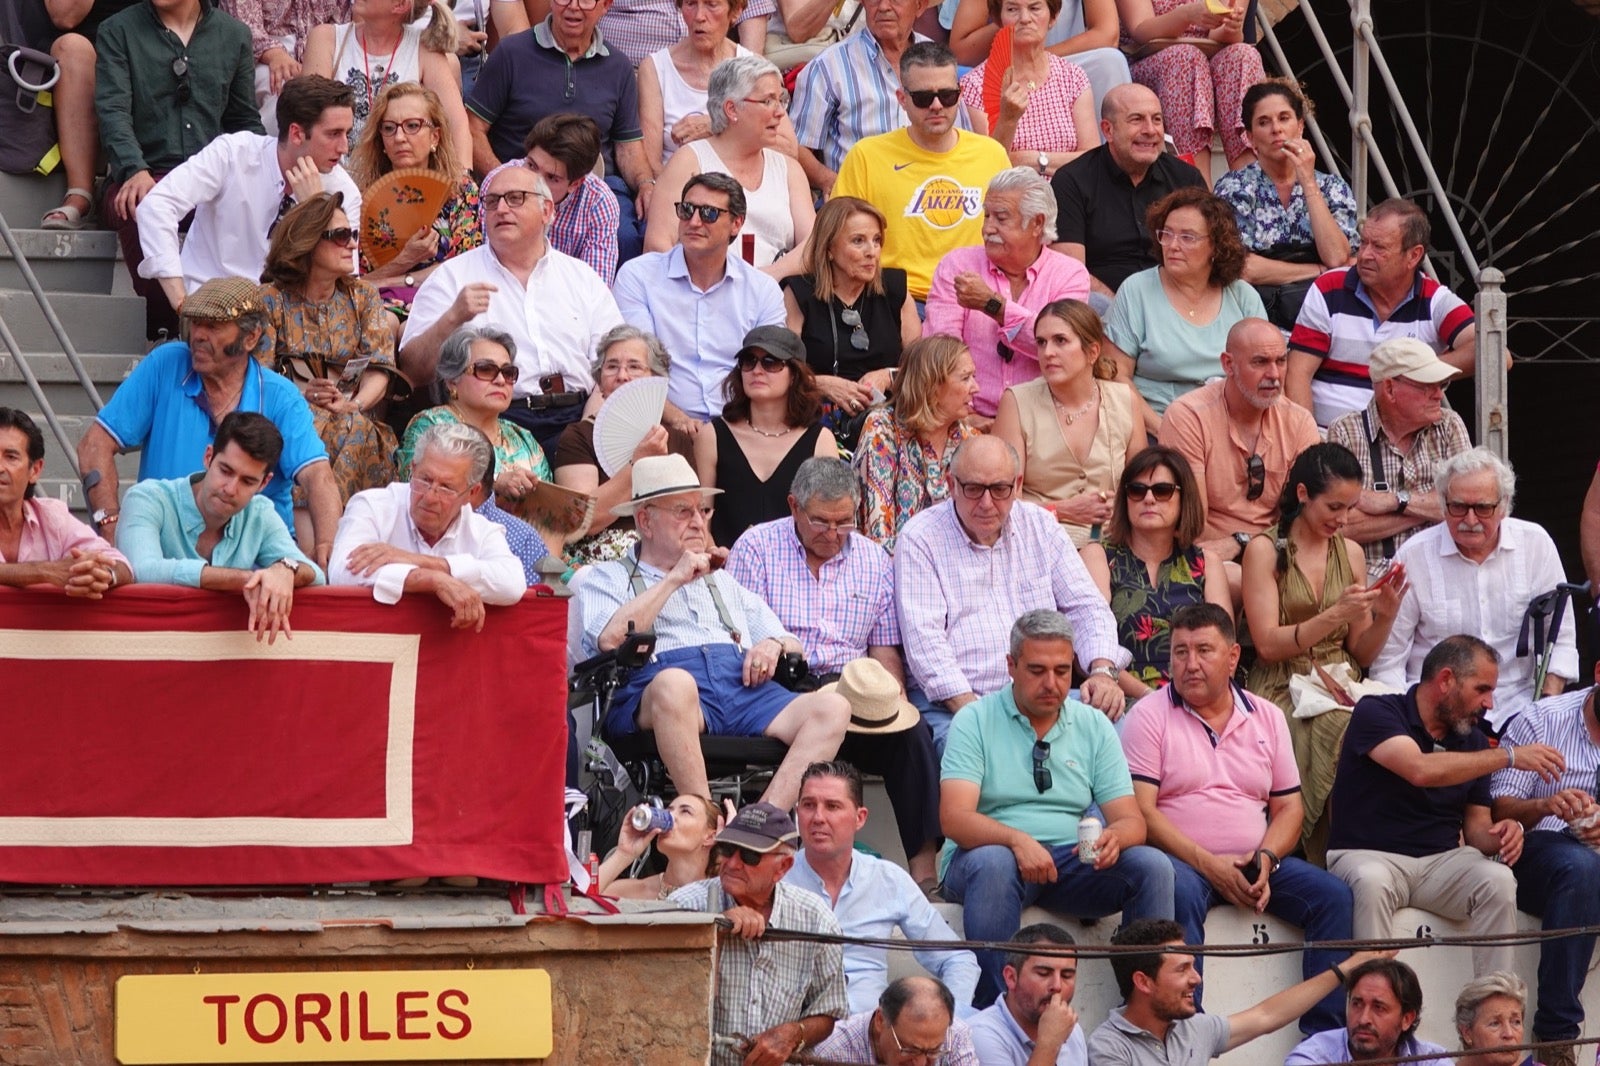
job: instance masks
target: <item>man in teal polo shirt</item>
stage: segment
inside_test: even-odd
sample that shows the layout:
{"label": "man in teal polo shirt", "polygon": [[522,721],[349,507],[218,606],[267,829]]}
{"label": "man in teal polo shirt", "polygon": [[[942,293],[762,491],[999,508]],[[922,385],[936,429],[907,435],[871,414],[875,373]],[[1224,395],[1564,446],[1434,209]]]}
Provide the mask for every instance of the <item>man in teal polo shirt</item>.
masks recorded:
{"label": "man in teal polo shirt", "polygon": [[248,630],[272,644],[279,633],[290,636],[289,617],[295,588],[324,581],[317,567],[301,553],[271,505],[260,492],[271,479],[270,471],[284,442],[274,423],[258,413],[234,412],[223,418],[213,444],[204,451],[204,470],[184,478],[142,481],[128,490],[117,539],[138,581],[242,593],[249,608]]}
{"label": "man in teal polo shirt", "polygon": [[78,457],[92,519],[102,536],[112,538],[119,514],[116,454],[141,448],[139,479],[186,477],[197,468],[224,415],[235,410],[261,413],[277,427],[283,439],[282,453],[269,467],[273,476],[263,490],[288,530],[294,531],[292,489],[296,483],[305,489],[314,542],[313,559],[325,569],[343,507],[324,446],[314,428],[309,407],[292,381],[263,367],[254,356],[264,331],[265,319],[260,287],[242,278],[218,278],[202,284],[183,304],[184,340],[158,346],[141,361],[119,387],[79,442]]}
{"label": "man in teal polo shirt", "polygon": [[[1019,926],[1022,909],[1035,903],[1065,915],[1098,918],[1121,910],[1124,923],[1145,917],[1170,918],[1173,913],[1174,870],[1163,853],[1144,845],[1146,826],[1135,799],[1129,769],[1113,726],[1100,711],[1067,698],[1072,678],[1073,630],[1065,615],[1041,608],[1021,615],[1011,630],[1007,664],[1012,684],[963,708],[952,721],[942,762],[940,817],[946,837],[944,896],[964,905],[965,933],[972,940],[1005,941]],[[974,1004],[986,1008],[1003,989],[1001,951],[977,951],[982,976]],[[1078,821],[1091,805],[1098,805],[1105,821],[1093,863],[1080,862],[1076,850]]]}

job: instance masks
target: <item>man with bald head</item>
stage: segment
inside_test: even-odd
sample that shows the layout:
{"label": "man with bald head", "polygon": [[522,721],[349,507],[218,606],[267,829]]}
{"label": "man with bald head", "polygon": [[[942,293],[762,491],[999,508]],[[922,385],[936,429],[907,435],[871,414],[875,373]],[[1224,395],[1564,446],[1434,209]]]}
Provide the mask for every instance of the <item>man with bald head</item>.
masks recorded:
{"label": "man with bald head", "polygon": [[1102,101],[1100,129],[1103,143],[1056,171],[1051,183],[1058,203],[1057,242],[1052,247],[1085,263],[1092,277],[1092,293],[1101,297],[1096,310],[1102,310],[1127,276],[1156,265],[1144,224],[1147,208],[1168,194],[1185,186],[1205,187],[1205,179],[1195,167],[1165,152],[1163,113],[1159,99],[1148,87],[1132,82],[1109,90]]}
{"label": "man with bald head", "polygon": [[1075,551],[1052,514],[1036,504],[1017,499],[1021,478],[1021,465],[1013,448],[1000,438],[984,435],[970,438],[956,449],[948,472],[949,499],[914,516],[901,532],[895,554],[896,596],[908,675],[908,696],[928,721],[940,751],[953,714],[980,697],[1003,688],[1008,680],[1005,664],[1010,622],[1031,609],[1048,608],[1067,614],[1076,633],[1077,661],[1087,675],[1080,698],[1115,720],[1125,707],[1116,678],[1131,657],[1117,642],[1114,619]]}
{"label": "man with bald head", "polygon": [[967,1025],[954,1019],[955,1003],[952,993],[939,979],[922,976],[907,976],[890,983],[881,995],[876,1008],[852,1016],[836,1024],[831,1035],[814,1049],[817,1057],[845,1062],[881,1064],[895,1066],[917,1059],[930,1060],[943,1066],[980,1066]]}
{"label": "man with bald head", "polygon": [[[1304,408],[1284,401],[1284,381],[1288,360],[1287,347],[1280,330],[1263,318],[1244,318],[1231,328],[1221,360],[1225,376],[1176,399],[1165,411],[1158,434],[1159,442],[1180,452],[1186,458],[1205,497],[1206,525],[1200,544],[1208,553],[1234,564],[1250,537],[1271,525],[1288,470],[1299,453],[1320,440],[1315,421]],[[1237,565],[1227,567],[1237,600]]]}

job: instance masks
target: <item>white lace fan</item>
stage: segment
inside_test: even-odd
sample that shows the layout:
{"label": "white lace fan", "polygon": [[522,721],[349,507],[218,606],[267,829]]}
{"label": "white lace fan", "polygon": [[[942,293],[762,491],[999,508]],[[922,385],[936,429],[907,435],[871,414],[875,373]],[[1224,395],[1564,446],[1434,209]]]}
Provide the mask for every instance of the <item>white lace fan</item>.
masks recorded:
{"label": "white lace fan", "polygon": [[599,464],[609,478],[622,470],[650,428],[660,423],[668,391],[668,380],[664,377],[649,376],[628,382],[614,390],[596,413],[593,440]]}

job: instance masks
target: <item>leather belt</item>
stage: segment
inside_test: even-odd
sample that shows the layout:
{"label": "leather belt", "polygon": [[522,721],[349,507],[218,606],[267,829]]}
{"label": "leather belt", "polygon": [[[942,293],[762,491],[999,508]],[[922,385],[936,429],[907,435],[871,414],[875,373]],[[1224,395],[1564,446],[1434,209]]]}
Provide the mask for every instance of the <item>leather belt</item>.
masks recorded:
{"label": "leather belt", "polygon": [[563,392],[559,393],[545,393],[516,398],[511,401],[511,406],[532,410],[542,410],[580,405],[587,401],[588,392]]}

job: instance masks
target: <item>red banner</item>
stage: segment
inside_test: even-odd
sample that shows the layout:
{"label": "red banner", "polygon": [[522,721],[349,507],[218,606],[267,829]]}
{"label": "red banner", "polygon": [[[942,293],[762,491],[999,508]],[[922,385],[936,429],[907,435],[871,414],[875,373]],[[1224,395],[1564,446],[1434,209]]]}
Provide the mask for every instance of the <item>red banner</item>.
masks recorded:
{"label": "red banner", "polygon": [[94,885],[305,884],[467,874],[533,884],[566,880],[562,835],[565,752],[565,600],[532,596],[510,608],[491,608],[482,634],[449,629],[449,612],[432,597],[409,597],[394,607],[375,603],[366,589],[306,589],[295,594],[293,639],[259,644],[245,631],[246,609],[241,596],[136,584],[94,603],[43,591],[0,589],[0,730],[6,755],[0,773],[0,881]]}

